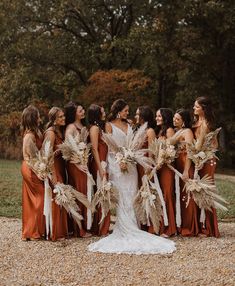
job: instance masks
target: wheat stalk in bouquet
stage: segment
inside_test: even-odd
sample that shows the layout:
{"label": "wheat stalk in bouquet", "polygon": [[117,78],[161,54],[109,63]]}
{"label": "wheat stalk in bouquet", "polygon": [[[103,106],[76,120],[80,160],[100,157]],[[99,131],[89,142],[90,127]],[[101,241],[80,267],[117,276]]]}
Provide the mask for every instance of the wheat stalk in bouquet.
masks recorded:
{"label": "wheat stalk in bouquet", "polygon": [[111,152],[115,154],[115,158],[117,163],[123,163],[127,165],[127,169],[121,169],[122,172],[128,172],[128,166],[139,163],[143,168],[148,169],[152,168],[152,166],[153,162],[151,158],[144,155],[150,150],[146,149],[142,149],[142,147],[146,139],[146,132],[147,124],[143,124],[136,132],[131,132],[126,136],[124,145],[122,146],[118,146],[117,142],[113,139],[112,134],[109,134],[103,133],[102,137],[103,141],[107,144]]}
{"label": "wheat stalk in bouquet", "polygon": [[163,214],[162,208],[162,204],[156,190],[155,189],[151,187],[150,181],[147,175],[142,176],[142,185],[140,189],[139,189],[134,201],[134,207],[137,218],[140,223],[144,225],[150,225],[150,221],[152,224],[155,232],[158,233],[160,224],[161,218]]}
{"label": "wheat stalk in bouquet", "polygon": [[99,224],[102,225],[105,218],[110,210],[116,207],[118,203],[118,193],[116,189],[113,186],[111,182],[106,180],[104,177],[94,196],[92,202],[92,212],[96,212],[96,206],[100,207],[101,209],[102,215]]}
{"label": "wheat stalk in bouquet", "polygon": [[83,216],[79,213],[80,209],[77,203],[77,201],[81,203],[87,208],[91,208],[91,206],[85,195],[79,192],[72,187],[73,186],[63,184],[61,183],[57,183],[54,187],[53,194],[54,192],[55,196],[54,200],[56,204],[60,206],[65,208],[65,209],[72,217],[79,227],[81,229],[82,225],[81,224],[81,220],[83,220]]}
{"label": "wheat stalk in bouquet", "polygon": [[187,144],[187,150],[188,158],[192,160],[192,161],[195,165],[195,172],[194,177],[196,177],[198,173],[199,170],[203,167],[204,163],[211,159],[216,158],[218,159],[216,155],[215,154],[217,150],[213,145],[213,142],[218,134],[220,132],[221,128],[216,129],[216,130],[209,133],[205,135],[201,135],[204,137],[202,138],[199,137],[196,141],[195,139],[191,144]]}

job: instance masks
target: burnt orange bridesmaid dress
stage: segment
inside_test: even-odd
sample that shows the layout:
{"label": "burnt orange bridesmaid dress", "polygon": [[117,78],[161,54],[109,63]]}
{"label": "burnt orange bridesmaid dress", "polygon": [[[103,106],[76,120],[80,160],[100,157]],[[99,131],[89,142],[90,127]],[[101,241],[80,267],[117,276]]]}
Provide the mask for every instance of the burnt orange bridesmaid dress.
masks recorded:
{"label": "burnt orange bridesmaid dress", "polygon": [[[68,177],[68,183],[76,189],[77,191],[82,193],[87,196],[87,174],[84,172],[78,169],[75,164],[68,162],[67,163],[67,167],[66,165]],[[82,226],[80,230],[76,222],[71,218],[69,218],[69,230],[71,233],[72,231],[74,236],[81,236],[81,237],[85,235],[87,231],[87,209],[83,204],[79,203],[78,204],[81,211],[80,212],[84,219],[81,221]],[[78,132],[82,131],[76,126],[75,126]]]}
{"label": "burnt orange bridesmaid dress", "polygon": [[[207,236],[213,236],[218,238],[220,235],[218,227],[218,222],[216,210],[215,208],[212,208],[212,212],[207,210],[205,210],[205,225],[203,226],[202,222],[200,225],[200,232],[206,235]],[[214,180],[214,176],[216,167],[216,159],[210,159],[212,160],[208,160],[203,166],[203,167],[198,173],[200,177],[201,178],[206,175],[208,175],[212,177]],[[194,128],[194,133],[195,137],[199,135],[198,134],[200,126],[196,127],[198,128]]]}
{"label": "burnt orange bridesmaid dress", "polygon": [[[57,239],[66,238],[68,237],[67,213],[66,210],[58,205],[53,201],[52,202],[52,234],[51,239],[52,241],[56,241]],[[62,155],[60,152],[55,154],[54,159],[54,167],[56,175],[57,181],[57,182],[61,183],[65,183],[66,181],[66,175],[65,162],[63,158],[62,159]],[[58,145],[63,143],[63,138],[62,140],[56,132],[54,132],[52,128],[49,128],[48,131],[53,131],[55,135],[55,139],[54,143],[53,150],[54,151],[58,150]],[[55,194],[53,194],[54,198]]]}
{"label": "burnt orange bridesmaid dress", "polygon": [[[110,211],[108,214],[105,218],[103,223],[100,227],[99,222],[102,215],[102,213],[100,206],[95,213],[93,217],[92,232],[93,234],[101,236],[101,235],[105,235],[109,233],[110,219]],[[98,151],[100,160],[102,163],[102,161],[106,162],[107,160],[108,147],[102,139],[101,136],[101,132],[99,133],[98,142]],[[94,158],[92,157],[90,164],[90,170],[93,177],[96,182],[97,180],[97,176],[98,168]]]}
{"label": "burnt orange bridesmaid dress", "polygon": [[160,234],[165,234],[168,236],[176,235],[177,231],[175,217],[175,203],[174,182],[174,172],[167,167],[168,166],[164,164],[161,169],[157,171],[157,173],[159,180],[160,185],[162,190],[165,203],[166,207],[166,210],[168,218],[168,226],[164,226],[164,225],[162,221],[160,229]]}
{"label": "burnt orange bridesmaid dress", "polygon": [[[181,225],[180,232],[182,236],[196,236],[198,235],[200,230],[199,225],[199,210],[196,204],[192,198],[190,198],[188,206],[186,208],[187,196],[185,190],[183,191],[184,186],[184,182],[180,179],[180,187],[181,193],[180,191],[181,211],[181,217],[182,221]],[[176,160],[176,169],[181,173],[183,173],[187,157],[187,153],[185,144],[182,141],[179,145],[179,155],[177,159]],[[189,177],[193,179],[194,169],[192,165],[191,166],[189,170]]]}
{"label": "burnt orange bridesmaid dress", "polygon": [[[23,160],[21,168],[22,178],[23,176],[22,189],[22,239],[38,239],[45,235],[45,220],[43,215],[44,199],[44,182],[40,180],[32,170],[28,166],[25,160]],[[42,145],[43,139],[35,135],[36,143],[37,148],[40,149]]]}

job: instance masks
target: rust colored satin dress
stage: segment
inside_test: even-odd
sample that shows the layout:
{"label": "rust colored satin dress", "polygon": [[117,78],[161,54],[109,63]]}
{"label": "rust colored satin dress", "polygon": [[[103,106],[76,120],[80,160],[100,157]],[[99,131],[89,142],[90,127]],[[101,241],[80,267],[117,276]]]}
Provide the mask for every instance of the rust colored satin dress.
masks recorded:
{"label": "rust colored satin dress", "polygon": [[[175,194],[174,189],[175,185],[174,183],[175,177],[174,172],[170,169],[168,168],[166,164],[164,164],[161,169],[157,171],[157,175],[158,175],[160,185],[162,190],[167,212],[168,220],[168,226],[164,226],[163,221],[162,222],[160,228],[160,234],[166,234],[167,236],[171,236],[176,234],[177,232],[175,216]],[[166,138],[162,136],[158,138],[162,138],[164,139]]]}
{"label": "rust colored satin dress", "polygon": [[[68,184],[69,184],[74,187],[77,191],[82,193],[87,196],[87,174],[84,172],[78,169],[75,164],[68,162],[67,163],[67,167],[66,165],[68,177]],[[82,226],[80,230],[76,222],[71,218],[68,219],[69,227],[69,232],[72,232],[74,236],[81,236],[81,237],[85,235],[87,231],[87,209],[83,204],[79,203],[78,204],[81,211],[80,212],[84,219],[81,222]],[[80,129],[76,127],[76,128],[78,132],[82,131]]]}
{"label": "rust colored satin dress", "polygon": [[[52,228],[52,233],[51,240],[54,241],[61,238],[67,238],[68,236],[67,214],[66,210],[58,205],[53,201],[52,202],[52,219],[53,223]],[[57,182],[61,183],[65,183],[66,181],[66,175],[65,162],[63,158],[61,153],[59,153],[54,156],[54,165],[57,181]],[[55,136],[55,140],[54,144],[53,151],[56,151],[58,149],[58,145],[63,143],[63,139],[61,138],[54,132]],[[52,131],[54,130],[50,129],[48,130]],[[54,193],[53,196],[54,198]]]}
{"label": "rust colored satin dress", "polygon": [[[181,214],[182,222],[180,230],[181,235],[184,236],[196,236],[198,235],[200,230],[199,225],[199,210],[196,204],[192,198],[191,197],[188,205],[186,208],[187,195],[185,191],[183,191],[184,186],[184,182],[180,179],[180,190]],[[186,163],[187,153],[185,144],[182,142],[179,147],[179,155],[177,159],[176,160],[176,169],[181,173],[183,173],[185,164]],[[189,170],[189,177],[193,179],[194,169],[192,165],[191,166]]]}
{"label": "rust colored satin dress", "polygon": [[169,236],[175,235],[177,232],[175,217],[175,203],[174,182],[174,172],[167,167],[168,166],[164,164],[160,170],[158,170],[157,174],[158,176],[160,185],[162,190],[167,212],[168,220],[168,226],[164,226],[164,225],[162,221],[160,229],[160,234],[165,234]]}
{"label": "rust colored satin dress", "polygon": [[[23,176],[22,189],[22,239],[29,239],[31,238],[36,239],[40,238],[45,235],[45,220],[43,215],[44,199],[44,184],[28,166],[25,160],[23,160],[21,168],[22,178]],[[36,145],[39,150],[42,145],[43,140],[36,135]]]}
{"label": "rust colored satin dress", "polygon": [[[101,236],[101,235],[105,235],[109,233],[110,219],[110,211],[108,214],[105,218],[103,224],[101,225],[99,225],[99,221],[100,221],[102,214],[100,206],[94,214],[93,220],[92,229],[91,228],[93,234]],[[105,143],[101,138],[101,132],[99,133],[98,142],[98,149],[99,157],[101,162],[104,161],[106,162],[107,160],[108,147]],[[92,157],[90,164],[90,170],[93,177],[96,182],[97,179],[97,174],[98,170],[97,165],[94,158]]]}
{"label": "rust colored satin dress", "polygon": [[[204,227],[201,222],[200,226],[200,232],[208,236],[213,236],[218,238],[220,235],[218,227],[218,222],[216,210],[215,208],[212,208],[212,212],[207,210],[205,210],[205,216],[206,216],[205,221],[205,225]],[[208,160],[203,166],[203,167],[198,173],[200,177],[201,178],[206,175],[208,175],[212,177],[214,180],[214,175],[216,167],[216,159],[210,159],[212,160]],[[198,128],[194,128],[194,132],[195,138],[198,134]]]}

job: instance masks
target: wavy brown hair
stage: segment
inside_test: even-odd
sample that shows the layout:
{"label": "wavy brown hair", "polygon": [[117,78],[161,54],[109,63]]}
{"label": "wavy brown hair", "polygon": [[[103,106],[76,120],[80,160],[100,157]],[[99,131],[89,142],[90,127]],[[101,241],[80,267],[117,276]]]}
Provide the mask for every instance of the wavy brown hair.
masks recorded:
{"label": "wavy brown hair", "polygon": [[127,102],[123,99],[118,99],[114,101],[111,107],[110,112],[107,118],[109,120],[107,121],[112,121],[117,118],[118,113],[122,111],[126,106],[128,106]]}
{"label": "wavy brown hair", "polygon": [[[67,104],[66,103],[64,110],[65,108],[66,127],[69,124],[74,123],[74,122],[76,119],[76,114],[78,106],[82,106],[83,108],[83,105],[79,103],[71,101]],[[82,125],[86,126],[86,120],[84,119],[81,120]]]}
{"label": "wavy brown hair", "polygon": [[190,128],[191,130],[192,126],[192,121],[190,112],[188,110],[181,108],[182,109],[178,109],[175,113],[178,113],[181,117],[184,124],[184,128]]}
{"label": "wavy brown hair", "polygon": [[152,110],[149,106],[142,106],[138,107],[139,111],[139,115],[140,119],[142,119],[145,124],[147,121],[148,127],[148,128],[152,128],[154,129],[156,128],[156,124],[153,111]]}
{"label": "wavy brown hair", "polygon": [[32,105],[30,105],[24,109],[22,113],[21,122],[22,133],[24,134],[26,131],[30,131],[36,135],[37,134],[41,131],[39,126],[38,124],[38,120],[40,116],[39,114],[39,110],[34,106]]}
{"label": "wavy brown hair", "polygon": [[[200,97],[196,98],[197,103],[201,106],[203,111],[204,111],[204,115],[208,125],[208,128],[211,130],[213,130],[215,126],[215,117],[211,100],[207,97],[201,96],[203,97]],[[197,117],[195,114],[194,119],[195,124],[198,120],[199,119],[198,116]]]}
{"label": "wavy brown hair", "polygon": [[157,110],[159,110],[162,117],[163,123],[161,126],[157,126],[156,128],[156,132],[158,136],[166,136],[167,131],[169,128],[173,128],[174,130],[173,119],[173,111],[169,108],[161,108]]}
{"label": "wavy brown hair", "polygon": [[100,129],[104,130],[105,122],[106,121],[102,120],[102,113],[101,109],[102,107],[96,104],[91,104],[88,109],[87,112],[87,117],[89,125],[95,125],[99,127]]}

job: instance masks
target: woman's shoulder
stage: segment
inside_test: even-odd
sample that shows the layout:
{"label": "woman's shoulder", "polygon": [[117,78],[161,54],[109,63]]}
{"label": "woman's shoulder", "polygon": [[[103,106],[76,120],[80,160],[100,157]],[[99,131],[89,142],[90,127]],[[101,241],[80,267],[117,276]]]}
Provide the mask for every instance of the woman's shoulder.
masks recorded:
{"label": "woman's shoulder", "polygon": [[50,127],[46,129],[44,133],[45,134],[55,134],[55,129],[54,131],[53,127]]}
{"label": "woman's shoulder", "polygon": [[156,133],[154,129],[152,128],[148,128],[146,134],[147,132],[147,136],[154,136],[152,135],[156,136]]}
{"label": "woman's shoulder", "polygon": [[92,125],[91,127],[90,125],[89,132],[91,134],[99,134],[101,132],[100,128],[96,125]]}
{"label": "woman's shoulder", "polygon": [[166,133],[166,137],[168,138],[172,137],[175,133],[174,129],[172,127],[168,127],[170,128],[167,128]]}
{"label": "woman's shoulder", "polygon": [[106,122],[105,125],[105,132],[110,133],[112,133],[112,124],[114,123],[110,122]]}
{"label": "woman's shoulder", "polygon": [[27,140],[31,140],[35,141],[36,140],[36,136],[35,133],[29,130],[27,132],[26,130],[23,136],[25,142]]}

